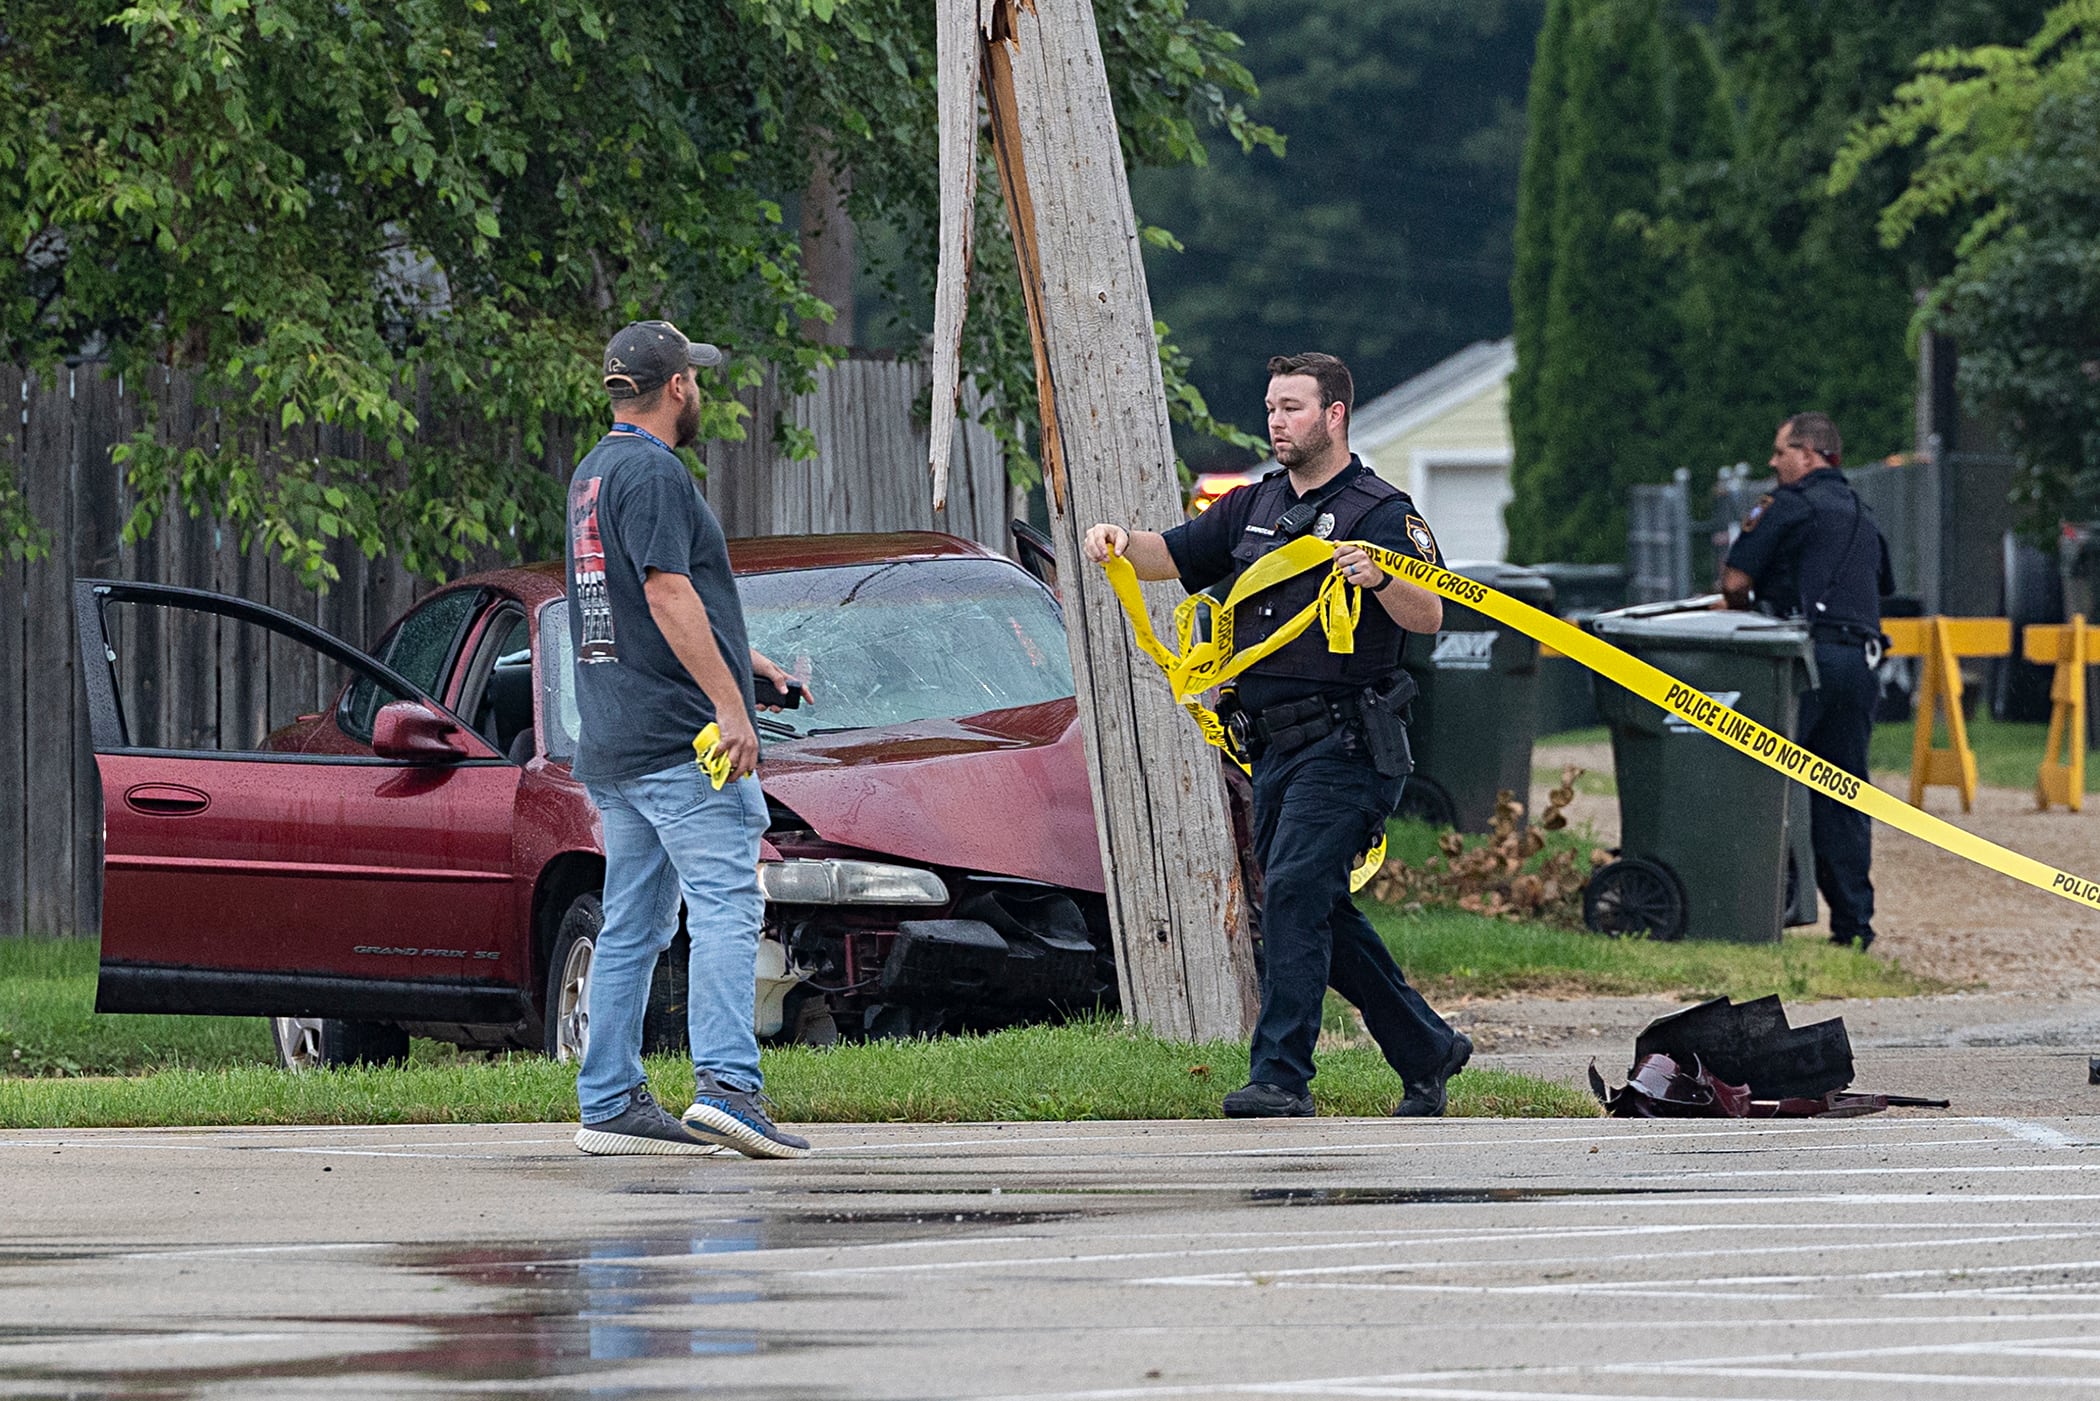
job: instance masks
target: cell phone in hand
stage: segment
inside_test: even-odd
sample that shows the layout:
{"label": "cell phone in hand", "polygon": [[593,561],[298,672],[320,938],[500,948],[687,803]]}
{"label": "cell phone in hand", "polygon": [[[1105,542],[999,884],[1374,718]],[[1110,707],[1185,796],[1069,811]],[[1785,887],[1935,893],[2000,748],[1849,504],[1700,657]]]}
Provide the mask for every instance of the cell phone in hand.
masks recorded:
{"label": "cell phone in hand", "polygon": [[754,675],[752,681],[752,693],[755,704],[760,707],[775,706],[784,709],[796,709],[802,704],[803,690],[800,683],[791,682],[789,687],[784,691],[776,689],[766,678]]}

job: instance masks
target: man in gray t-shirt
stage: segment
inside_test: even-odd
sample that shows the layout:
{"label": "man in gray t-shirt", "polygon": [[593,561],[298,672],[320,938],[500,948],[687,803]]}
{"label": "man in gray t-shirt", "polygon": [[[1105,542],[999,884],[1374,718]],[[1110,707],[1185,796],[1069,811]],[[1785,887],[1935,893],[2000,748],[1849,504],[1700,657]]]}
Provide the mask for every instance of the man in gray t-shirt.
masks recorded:
{"label": "man in gray t-shirt", "polygon": [[[782,693],[792,684],[777,665],[750,649],[722,529],[676,450],[695,439],[700,417],[696,368],[721,363],[716,347],[692,343],[666,321],[632,323],[613,338],[605,353],[604,380],[617,420],[575,470],[568,497],[568,590],[580,726],[574,770],[601,816],[606,864],[602,924],[589,960],[588,1030],[577,1087],[582,1119],[576,1142],[584,1153],[705,1154],[726,1146],[753,1157],[801,1157],[809,1144],[773,1125],[764,1105],[753,1017],[756,953],[764,906],[756,869],[768,810],[753,771],[760,757],[751,694],[754,672]],[[697,1091],[681,1122],[652,1099],[640,1059],[643,1022],[656,962],[675,935],[681,895],[689,934],[688,1024]],[[711,724],[720,730],[713,752],[727,763],[729,781],[717,783],[696,760],[697,736]]]}

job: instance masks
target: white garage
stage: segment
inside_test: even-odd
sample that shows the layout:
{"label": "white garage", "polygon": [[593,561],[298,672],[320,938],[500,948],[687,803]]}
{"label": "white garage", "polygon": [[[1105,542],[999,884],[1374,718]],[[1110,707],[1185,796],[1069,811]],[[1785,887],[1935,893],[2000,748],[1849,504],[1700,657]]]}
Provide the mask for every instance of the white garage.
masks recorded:
{"label": "white garage", "polygon": [[1376,473],[1410,493],[1435,531],[1444,554],[1449,560],[1504,560],[1508,545],[1503,511],[1511,499],[1510,472],[1512,449],[1507,412],[1507,382],[1516,362],[1512,340],[1477,342],[1375,399],[1359,404],[1350,431],[1350,446]]}

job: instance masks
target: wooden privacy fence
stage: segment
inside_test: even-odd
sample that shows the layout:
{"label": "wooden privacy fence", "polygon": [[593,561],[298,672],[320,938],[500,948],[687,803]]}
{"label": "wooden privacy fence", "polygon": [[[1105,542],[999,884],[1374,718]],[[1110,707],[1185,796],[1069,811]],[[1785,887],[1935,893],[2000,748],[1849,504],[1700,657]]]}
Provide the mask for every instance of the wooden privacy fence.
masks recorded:
{"label": "wooden privacy fence", "polygon": [[[91,361],[41,379],[0,364],[0,465],[13,471],[31,508],[52,536],[52,554],[34,565],[0,559],[0,936],[93,934],[99,930],[101,804],[84,711],[71,601],[76,575],[146,580],[234,594],[281,609],[365,647],[427,587],[389,559],[371,563],[345,541],[330,556],[343,577],[326,595],[315,595],[257,548],[240,551],[236,532],[171,507],[148,540],[125,546],[120,533],[136,502],[109,454],[148,420],[148,399],[158,406],[157,434],[178,448],[236,442],[261,457],[360,456],[357,440],[334,429],[235,419],[196,403],[187,377],[160,370],[145,383],[125,382]],[[855,357],[820,373],[813,394],[789,400],[770,385],[749,393],[751,440],[703,445],[708,497],[732,536],[941,528],[1004,550],[1015,502],[995,440],[973,424],[959,430],[949,512],[940,520],[931,510],[925,429],[916,412],[931,376],[916,364]],[[326,704],[309,658],[269,655],[228,633],[149,639],[126,664],[153,672],[160,709],[170,715],[251,711],[272,715]],[[780,460],[770,429],[776,418],[812,431],[818,456],[802,463]],[[559,480],[571,469],[569,447],[551,446],[541,466]]]}

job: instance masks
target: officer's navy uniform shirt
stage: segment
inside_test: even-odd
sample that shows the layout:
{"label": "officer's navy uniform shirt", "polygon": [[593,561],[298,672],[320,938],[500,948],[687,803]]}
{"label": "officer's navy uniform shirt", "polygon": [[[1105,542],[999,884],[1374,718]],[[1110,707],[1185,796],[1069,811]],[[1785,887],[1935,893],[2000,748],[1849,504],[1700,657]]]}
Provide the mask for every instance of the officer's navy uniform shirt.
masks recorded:
{"label": "officer's navy uniform shirt", "polygon": [[[1274,526],[1274,521],[1255,521],[1252,517],[1262,480],[1230,491],[1203,513],[1162,533],[1185,589],[1192,594],[1232,577],[1239,567],[1233,556],[1250,526]],[[1430,545],[1426,553],[1409,528],[1411,516],[1419,526],[1420,516],[1409,495],[1397,490],[1392,497],[1373,506],[1348,533],[1351,539],[1360,539],[1410,557],[1437,564],[1434,538],[1421,528]],[[1290,676],[1264,675],[1264,663],[1257,663],[1234,682],[1241,705],[1250,710],[1261,710],[1278,703],[1340,688]],[[1310,494],[1339,493],[1353,477],[1370,472],[1354,454],[1342,472]],[[1365,620],[1383,607],[1377,596],[1365,599]],[[1291,489],[1286,495],[1285,509],[1305,497]]]}
{"label": "officer's navy uniform shirt", "polygon": [[[1806,617],[1814,638],[1819,686],[1802,697],[1797,737],[1804,749],[1865,780],[1877,685],[1862,644],[1879,629],[1879,596],[1894,589],[1885,543],[1869,511],[1836,468],[1821,468],[1767,496],[1748,517],[1726,563],[1753,579],[1761,609],[1778,615]],[[1833,939],[1872,938],[1871,823],[1866,816],[1816,792],[1809,799],[1816,882],[1828,905]]]}
{"label": "officer's navy uniform shirt", "polygon": [[1881,597],[1895,588],[1886,545],[1872,515],[1837,468],[1825,466],[1770,494],[1746,517],[1741,534],[1730,549],[1726,563],[1753,579],[1760,605],[1777,616],[1801,616],[1814,623],[1878,632]]}

